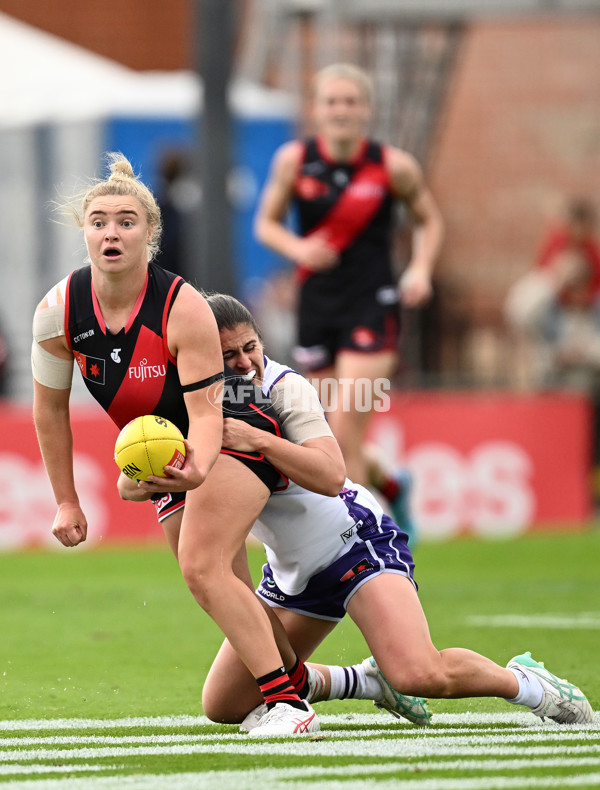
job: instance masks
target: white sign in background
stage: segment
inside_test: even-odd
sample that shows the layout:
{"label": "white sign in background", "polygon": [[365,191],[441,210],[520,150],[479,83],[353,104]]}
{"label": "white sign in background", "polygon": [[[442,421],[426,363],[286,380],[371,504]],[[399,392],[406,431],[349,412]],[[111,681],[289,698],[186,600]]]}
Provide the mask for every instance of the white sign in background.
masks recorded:
{"label": "white sign in background", "polygon": [[[33,461],[16,453],[0,452],[0,475],[5,480],[10,480],[0,501],[0,550],[14,550],[33,546],[59,548],[60,544],[52,534],[52,527],[57,508],[51,487],[42,461]],[[106,471],[91,456],[76,452],[74,458],[75,480],[81,504],[89,524],[96,526],[89,530],[85,546],[91,546],[100,539],[101,529],[108,517],[108,510],[99,492],[105,489],[103,481]]]}
{"label": "white sign in background", "polygon": [[413,475],[414,483],[410,504],[422,537],[439,539],[453,537],[467,528],[470,532],[488,537],[513,535],[523,533],[532,522],[536,509],[535,495],[532,487],[533,463],[527,452],[515,442],[493,440],[480,442],[466,455],[450,445],[440,442],[425,442],[406,449],[403,426],[395,419],[380,417],[371,438],[380,448],[387,462],[407,467]]}

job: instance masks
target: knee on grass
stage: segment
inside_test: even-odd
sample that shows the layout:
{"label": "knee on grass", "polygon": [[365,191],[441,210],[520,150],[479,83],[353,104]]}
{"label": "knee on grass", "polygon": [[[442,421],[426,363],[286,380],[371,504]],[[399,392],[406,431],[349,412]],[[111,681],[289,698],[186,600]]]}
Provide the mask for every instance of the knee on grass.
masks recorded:
{"label": "knee on grass", "polygon": [[240,724],[253,707],[241,706],[234,700],[226,699],[227,694],[223,693],[216,695],[205,689],[202,694],[202,706],[205,716],[213,722],[221,724]]}

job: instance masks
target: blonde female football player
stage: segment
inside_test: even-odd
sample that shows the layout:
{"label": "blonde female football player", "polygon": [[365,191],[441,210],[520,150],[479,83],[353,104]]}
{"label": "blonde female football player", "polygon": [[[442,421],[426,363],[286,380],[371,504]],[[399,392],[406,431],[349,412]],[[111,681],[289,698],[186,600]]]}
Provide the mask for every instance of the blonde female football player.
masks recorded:
{"label": "blonde female football player", "polygon": [[[449,698],[495,696],[529,707],[534,714],[563,723],[590,722],[594,716],[588,701],[579,688],[554,676],[527,653],[513,657],[505,669],[479,653],[462,648],[437,649],[432,643],[413,577],[413,562],[406,537],[364,488],[347,479],[338,497],[327,497],[306,488],[316,489],[322,470],[308,460],[318,442],[331,442],[331,433],[313,388],[302,376],[264,356],[260,333],[250,313],[235,298],[217,294],[206,297],[217,319],[224,361],[236,372],[255,379],[272,401],[287,439],[266,434],[238,421],[225,419],[224,441],[235,447],[263,453],[292,483],[284,490],[273,492],[252,531],[265,545],[267,560],[256,594],[271,608],[285,629],[291,648],[279,647],[294,682],[306,671],[304,692],[310,701],[349,697],[372,699],[397,715],[427,722],[429,714],[423,697]],[[252,710],[243,727],[249,730],[259,721],[259,734],[277,734],[277,723],[272,715],[258,707],[261,701],[254,683],[231,645],[226,640],[212,666],[203,690],[203,708],[211,720],[238,723]],[[302,664],[346,613],[355,621],[372,652],[372,657],[352,667],[313,665],[303,669]]]}
{"label": "blonde female football player", "polygon": [[[267,615],[254,595],[234,572],[233,563],[249,531],[248,514],[259,514],[280,474],[254,454],[222,454],[222,407],[214,387],[223,377],[223,361],[214,316],[199,291],[151,261],[160,240],[161,216],[156,200],[121,154],[109,155],[110,176],[90,185],[74,207],[75,218],[83,231],[90,263],[75,271],[50,290],[35,311],[33,332],[34,419],[41,451],[58,507],[52,530],[63,546],[74,547],[85,541],[88,526],[78,498],[73,471],[73,442],[69,404],[74,360],[90,392],[120,428],[138,415],[155,413],[173,421],[188,438],[186,462],[181,470],[168,466],[170,476],[135,485],[122,474],[118,484],[123,496],[135,500],[154,499],[162,525],[193,596],[224,632],[249,671],[269,709],[277,707],[282,735],[319,728],[312,708],[300,700],[283,667]],[[249,407],[237,417],[247,418],[258,413]],[[236,486],[223,489],[234,474]],[[263,420],[273,430],[277,419]]]}
{"label": "blonde female football player", "polygon": [[[399,330],[399,298],[406,307],[418,307],[430,299],[432,272],[442,244],[444,222],[418,163],[406,151],[368,138],[368,129],[372,114],[373,90],[369,75],[351,63],[334,63],[323,68],[314,76],[311,115],[316,135],[306,140],[291,140],[276,151],[256,216],[256,236],[263,244],[296,264],[299,284],[297,363],[312,379],[335,380],[350,396],[342,409],[342,393],[337,399],[337,407],[328,411],[328,419],[342,449],[350,478],[359,483],[376,485],[389,502],[396,522],[403,519],[407,480],[402,470],[376,469],[365,451],[365,439],[372,412],[356,394],[364,391],[366,380],[374,390],[378,381],[389,378],[396,367]],[[414,226],[411,258],[399,283],[394,271],[392,245],[395,208],[403,205]],[[298,230],[292,229],[285,219],[292,205],[298,219]],[[409,521],[402,525],[410,531]]]}

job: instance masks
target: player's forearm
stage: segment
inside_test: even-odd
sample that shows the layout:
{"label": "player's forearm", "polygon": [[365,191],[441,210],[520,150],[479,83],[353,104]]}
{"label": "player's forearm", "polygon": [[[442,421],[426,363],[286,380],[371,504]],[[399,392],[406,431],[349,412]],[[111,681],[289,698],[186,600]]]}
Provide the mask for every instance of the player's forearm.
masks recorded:
{"label": "player's forearm", "polygon": [[147,492],[140,488],[137,480],[129,479],[122,471],[117,482],[117,490],[122,500],[139,502],[148,500],[152,497],[152,492]]}
{"label": "player's forearm", "polygon": [[40,449],[45,467],[58,505],[69,503],[78,504],[78,497],[75,486],[73,470],[73,439],[69,415],[61,412],[50,412],[42,408],[34,407],[34,420]]}
{"label": "player's forearm", "polygon": [[289,230],[281,222],[268,218],[263,217],[258,219],[255,225],[255,234],[257,239],[264,245],[280,255],[293,261],[298,258],[298,243],[300,239],[296,234]]}
{"label": "player's forearm", "polygon": [[337,496],[344,485],[345,477],[345,467],[322,448],[301,446],[294,444],[286,439],[274,436],[265,432],[261,432],[257,449],[264,454],[268,461],[289,479],[304,488],[326,496]]}
{"label": "player's forearm", "polygon": [[188,439],[195,452],[195,461],[203,481],[218,458],[222,444],[223,421],[221,411],[214,408],[214,414],[205,414],[190,420]]}
{"label": "player's forearm", "polygon": [[416,228],[413,235],[412,252],[410,265],[429,277],[431,277],[435,264],[440,254],[443,241],[444,233],[443,223],[440,216],[432,215],[427,221]]}

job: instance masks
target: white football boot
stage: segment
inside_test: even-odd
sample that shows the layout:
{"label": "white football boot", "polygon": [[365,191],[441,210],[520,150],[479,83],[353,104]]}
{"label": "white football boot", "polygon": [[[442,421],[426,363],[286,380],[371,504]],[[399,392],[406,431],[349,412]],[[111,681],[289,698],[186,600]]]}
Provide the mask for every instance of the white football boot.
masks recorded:
{"label": "white football boot", "polygon": [[259,724],[260,720],[267,712],[267,707],[265,703],[261,703],[261,704],[249,712],[241,723],[239,728],[241,732],[249,732]]}
{"label": "white football boot", "polygon": [[[324,678],[320,671],[318,671],[307,665],[306,668],[308,675],[308,682],[309,686],[306,701],[308,704],[317,696],[322,694],[324,683]],[[257,726],[261,718],[266,714],[267,710],[266,704],[262,703],[247,714],[247,715],[240,725],[240,732],[249,732]]]}
{"label": "white football boot", "polygon": [[278,703],[264,714],[257,724],[248,731],[250,737],[284,737],[308,734],[320,731],[320,726],[315,712],[309,704],[304,701],[307,710],[300,710],[284,702]]}
{"label": "white football boot", "polygon": [[507,665],[507,669],[516,669],[527,674],[532,674],[538,679],[543,689],[541,703],[535,708],[531,708],[531,712],[542,719],[547,718],[562,724],[589,723],[595,720],[594,713],[586,697],[580,689],[566,680],[557,677],[544,667],[544,663],[533,660],[530,651],[511,658]]}
{"label": "white football boot", "polygon": [[428,701],[422,697],[406,696],[395,690],[389,683],[379,668],[374,658],[370,657],[361,662],[365,672],[369,676],[378,680],[384,698],[379,701],[374,701],[376,707],[387,711],[397,718],[404,718],[418,726],[427,726],[431,724],[432,715],[428,705]]}

